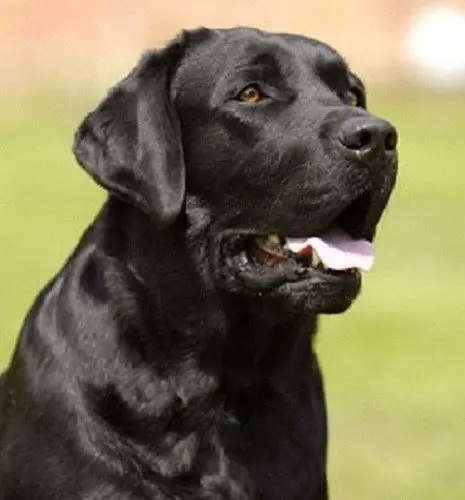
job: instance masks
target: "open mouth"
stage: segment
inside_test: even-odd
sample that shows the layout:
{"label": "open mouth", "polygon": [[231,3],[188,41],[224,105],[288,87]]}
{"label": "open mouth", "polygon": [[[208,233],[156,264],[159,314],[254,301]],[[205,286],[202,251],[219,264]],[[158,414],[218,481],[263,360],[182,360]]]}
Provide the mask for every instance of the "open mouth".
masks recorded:
{"label": "open mouth", "polygon": [[368,271],[372,267],[374,258],[372,243],[368,239],[357,237],[369,211],[368,196],[362,196],[354,202],[334,219],[325,230],[319,230],[312,236],[295,238],[275,233],[263,234],[244,232],[235,232],[226,236],[223,241],[221,253],[222,268],[232,284],[238,280],[249,289],[257,291],[267,291],[285,284],[300,282],[309,286],[324,283],[325,285],[360,282],[362,271]]}
{"label": "open mouth", "polygon": [[[283,238],[275,234],[264,236],[255,237],[249,250],[249,255],[257,264],[269,266],[278,265],[284,262],[295,266],[297,274],[306,274],[307,269],[311,268],[326,271],[355,274],[358,269],[368,270],[371,265],[372,257],[370,251],[362,248],[358,252],[354,250],[350,251],[343,247],[348,247],[343,232],[334,230],[327,234],[326,238],[319,237],[299,238]],[[364,247],[363,243],[352,240],[352,246]]]}

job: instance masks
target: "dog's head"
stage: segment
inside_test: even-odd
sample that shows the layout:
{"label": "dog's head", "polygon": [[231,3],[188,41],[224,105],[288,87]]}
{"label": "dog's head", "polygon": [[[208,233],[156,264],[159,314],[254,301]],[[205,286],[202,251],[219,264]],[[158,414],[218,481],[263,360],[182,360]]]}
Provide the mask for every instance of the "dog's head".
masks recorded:
{"label": "dog's head", "polygon": [[199,30],[185,33],[163,50],[149,53],[129,75],[113,89],[99,107],[86,118],[76,134],[75,153],[80,163],[99,184],[150,215],[160,230],[174,223],[189,205],[185,200],[194,197],[209,214],[208,246],[211,250],[209,264],[218,285],[229,293],[245,295],[253,300],[283,305],[293,311],[317,313],[339,312],[347,309],[359,292],[361,280],[360,270],[370,267],[372,258],[371,240],[395,183],[397,161],[396,132],[392,125],[366,111],[365,87],[339,54],[323,43],[300,36],[264,33],[254,29],[236,28],[228,30]]}

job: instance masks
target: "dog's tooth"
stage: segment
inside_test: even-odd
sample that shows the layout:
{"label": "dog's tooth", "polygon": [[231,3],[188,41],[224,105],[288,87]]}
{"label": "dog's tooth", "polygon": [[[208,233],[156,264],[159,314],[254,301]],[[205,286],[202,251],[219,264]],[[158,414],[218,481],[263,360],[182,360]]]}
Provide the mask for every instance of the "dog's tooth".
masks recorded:
{"label": "dog's tooth", "polygon": [[276,234],[270,234],[268,237],[268,242],[272,244],[276,245],[280,244],[280,239],[278,235]]}
{"label": "dog's tooth", "polygon": [[313,267],[317,267],[321,262],[321,260],[317,252],[315,251],[313,251],[310,257],[311,259],[311,263]]}

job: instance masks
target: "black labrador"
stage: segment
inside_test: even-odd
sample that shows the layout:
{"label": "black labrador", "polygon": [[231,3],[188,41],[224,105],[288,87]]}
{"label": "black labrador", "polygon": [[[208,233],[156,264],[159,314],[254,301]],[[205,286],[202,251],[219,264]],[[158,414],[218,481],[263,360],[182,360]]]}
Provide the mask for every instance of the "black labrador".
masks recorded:
{"label": "black labrador", "polygon": [[397,165],[396,132],[392,125],[366,111],[364,86],[339,54],[321,42],[301,36],[267,33],[247,27],[222,30],[201,29],[184,33],[162,50],[148,53],[81,124],[75,136],[74,152],[82,168],[110,193],[107,201],[62,269],[40,294],[26,318],[12,362],[1,381],[0,494],[2,500],[89,499],[208,499],[319,500],[328,499],[326,475],[327,433],[324,395],[319,368],[312,345],[318,314],[344,312],[360,292],[361,270],[370,268],[373,258],[371,241],[395,183]]}

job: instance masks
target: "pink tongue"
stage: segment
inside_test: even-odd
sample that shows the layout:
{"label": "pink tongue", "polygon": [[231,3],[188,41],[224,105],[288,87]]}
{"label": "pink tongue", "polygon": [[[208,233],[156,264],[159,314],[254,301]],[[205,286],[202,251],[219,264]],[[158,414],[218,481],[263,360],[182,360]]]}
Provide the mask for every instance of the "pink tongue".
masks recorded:
{"label": "pink tongue", "polygon": [[356,268],[366,271],[370,270],[373,264],[374,258],[374,254],[372,245],[369,241],[361,239],[355,239],[340,229],[333,229],[319,237],[313,237],[306,239],[289,238],[286,240],[288,248],[293,252],[298,253],[310,245],[317,253],[324,265],[330,269],[341,270]]}

